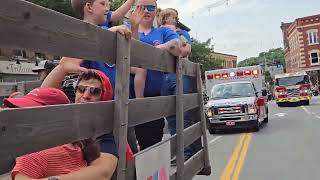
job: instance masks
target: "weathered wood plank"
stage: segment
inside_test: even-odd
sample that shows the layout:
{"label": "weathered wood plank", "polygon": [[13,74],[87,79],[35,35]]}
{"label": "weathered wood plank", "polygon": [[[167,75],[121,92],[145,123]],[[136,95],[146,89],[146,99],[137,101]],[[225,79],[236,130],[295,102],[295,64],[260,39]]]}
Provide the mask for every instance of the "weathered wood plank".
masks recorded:
{"label": "weathered wood plank", "polygon": [[192,180],[195,176],[197,174],[205,167],[204,164],[204,152],[205,151],[201,150],[189,159],[185,164],[185,171],[183,179],[186,180]]}
{"label": "weathered wood plank", "polygon": [[12,48],[27,49],[33,51],[47,53],[61,56],[76,57],[86,59],[104,60],[112,65],[115,61],[115,57],[116,43],[116,34],[109,31],[106,31],[100,28],[65,15],[30,3],[26,1],[16,0],[2,0],[0,8],[0,46]]}
{"label": "weathered wood plank", "polygon": [[[154,47],[148,44],[133,40],[132,42],[131,57],[131,66],[145,68],[145,69],[149,69],[158,70],[166,72],[175,72],[175,57],[174,57],[167,52],[163,50]],[[183,74],[191,76],[196,76],[196,63],[192,63],[192,62],[185,59],[182,63],[183,65]]]}
{"label": "weathered wood plank", "polygon": [[[163,117],[167,117],[171,115],[174,115],[176,111],[175,108],[175,95],[171,96],[164,96],[154,97],[139,99],[130,99],[129,102],[129,127],[131,127],[148,122],[159,119]],[[198,94],[196,93],[194,94],[185,94],[184,97],[184,111],[189,111],[187,110],[193,109],[199,106],[198,99]],[[143,114],[141,110],[141,109],[143,109]]]}
{"label": "weathered wood plank", "polygon": [[125,180],[126,176],[126,149],[127,139],[128,117],[128,108],[129,90],[130,54],[131,43],[118,33],[117,36],[117,42],[116,63],[116,67],[117,71],[116,72],[115,103],[114,120],[114,133],[116,137],[116,142],[118,143],[119,151],[119,157],[117,171],[117,180]]}
{"label": "weathered wood plank", "polygon": [[[1,112],[0,113],[0,157],[2,158],[8,154],[8,153],[14,157],[63,144],[72,142],[90,137],[95,137],[112,132],[113,124],[114,101],[104,102],[83,104],[79,104],[55,106],[36,108],[14,109],[7,109]],[[9,170],[12,168],[8,163],[8,167],[0,167],[0,174],[5,173],[3,170]]]}
{"label": "weathered wood plank", "polygon": [[201,126],[202,134],[203,134],[202,138],[204,154],[204,163],[205,169],[210,169],[210,173],[209,171],[208,174],[205,175],[210,175],[211,173],[211,167],[209,157],[208,146],[207,137],[206,132],[207,134],[206,121],[204,113],[204,108],[202,92],[202,87],[201,72],[200,65],[198,65],[197,70],[197,90],[199,97],[199,110]]}
{"label": "weathered wood plank", "polygon": [[176,122],[177,146],[177,153],[176,157],[177,161],[177,180],[183,180],[184,172],[184,120],[183,99],[183,87],[182,62],[180,59],[176,59]]}
{"label": "weathered wood plank", "polygon": [[[189,127],[184,130],[184,148],[190,145],[196,140],[201,137],[202,133],[201,128],[201,123],[199,122]],[[171,138],[170,142],[171,146],[170,145],[171,151],[171,158],[175,157],[177,153],[177,136],[175,135],[174,134]]]}
{"label": "weathered wood plank", "polygon": [[[191,180],[204,168],[203,161],[203,150],[201,150],[198,152],[189,159],[185,164],[185,171],[183,179],[186,180]],[[173,171],[172,175],[170,176],[170,180],[176,180],[176,177],[177,171]]]}
{"label": "weathered wood plank", "polygon": [[17,89],[16,83],[0,83],[0,96],[9,96],[11,93],[16,91]]}

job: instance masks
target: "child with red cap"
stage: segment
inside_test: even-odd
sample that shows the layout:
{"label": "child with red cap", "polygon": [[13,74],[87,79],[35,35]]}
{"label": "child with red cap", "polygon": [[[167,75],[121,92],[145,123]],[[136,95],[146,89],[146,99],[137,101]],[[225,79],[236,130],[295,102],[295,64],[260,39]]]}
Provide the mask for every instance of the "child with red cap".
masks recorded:
{"label": "child with red cap", "polygon": [[[45,178],[58,175],[62,175],[61,177],[65,179],[72,179],[67,177],[63,177],[64,174],[69,174],[70,172],[74,172],[86,167],[98,159],[100,155],[99,149],[92,139],[89,139],[59,146],[41,151],[25,155],[17,158],[15,167],[12,171],[11,176],[13,180],[25,179],[26,177],[36,179]],[[64,104],[69,104],[69,99],[61,90],[50,87],[43,87],[41,88],[36,88],[26,95],[18,98],[8,98],[4,100],[5,107],[10,108],[41,107],[42,106]]]}

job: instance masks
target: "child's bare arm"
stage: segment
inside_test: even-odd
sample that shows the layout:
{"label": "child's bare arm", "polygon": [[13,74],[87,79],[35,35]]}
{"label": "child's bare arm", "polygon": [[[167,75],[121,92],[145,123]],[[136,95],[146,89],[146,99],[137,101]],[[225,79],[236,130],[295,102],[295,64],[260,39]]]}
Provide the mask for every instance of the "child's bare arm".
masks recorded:
{"label": "child's bare arm", "polygon": [[114,22],[123,20],[125,16],[129,11],[130,9],[133,5],[135,1],[136,0],[127,0],[125,3],[112,13],[111,20],[111,22]]}

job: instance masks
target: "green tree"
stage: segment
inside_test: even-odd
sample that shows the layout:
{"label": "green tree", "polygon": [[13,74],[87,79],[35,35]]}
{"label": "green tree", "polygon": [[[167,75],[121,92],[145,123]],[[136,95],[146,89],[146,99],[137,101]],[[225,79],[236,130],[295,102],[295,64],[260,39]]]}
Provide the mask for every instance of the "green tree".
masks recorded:
{"label": "green tree", "polygon": [[67,15],[75,17],[71,6],[70,0],[26,0],[28,1],[41,6],[51,9],[56,11]]}
{"label": "green tree", "polygon": [[202,77],[204,77],[204,72],[208,70],[219,69],[223,68],[224,61],[225,60],[221,59],[212,58],[209,54],[213,52],[213,49],[211,45],[211,39],[208,39],[208,40],[204,42],[200,42],[200,41],[194,38],[192,38],[192,54],[190,58],[191,61],[202,64]]}
{"label": "green tree", "polygon": [[285,67],[284,50],[281,48],[277,48],[275,49],[271,49],[267,52],[262,52],[256,57],[251,57],[244,60],[238,63],[239,68],[240,67],[247,66],[251,66],[256,65],[263,64],[267,63],[267,65],[280,64],[284,67]]}

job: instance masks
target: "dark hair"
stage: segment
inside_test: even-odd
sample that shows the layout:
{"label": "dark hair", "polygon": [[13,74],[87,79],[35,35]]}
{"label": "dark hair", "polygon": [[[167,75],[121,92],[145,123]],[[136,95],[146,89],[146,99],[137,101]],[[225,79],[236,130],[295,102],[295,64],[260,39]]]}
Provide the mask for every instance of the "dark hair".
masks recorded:
{"label": "dark hair", "polygon": [[90,138],[88,139],[87,139],[75,142],[72,144],[79,146],[81,149],[84,160],[89,164],[95,160],[100,157],[100,147],[94,139]]}
{"label": "dark hair", "polygon": [[96,0],[71,0],[71,5],[75,13],[76,17],[80,19],[84,19],[84,8],[87,2],[88,3],[92,3]]}
{"label": "dark hair", "polygon": [[80,74],[78,79],[77,86],[81,80],[85,80],[96,79],[100,81],[101,83],[101,79],[99,75],[100,74],[98,74],[94,71],[91,70],[85,73]]}

